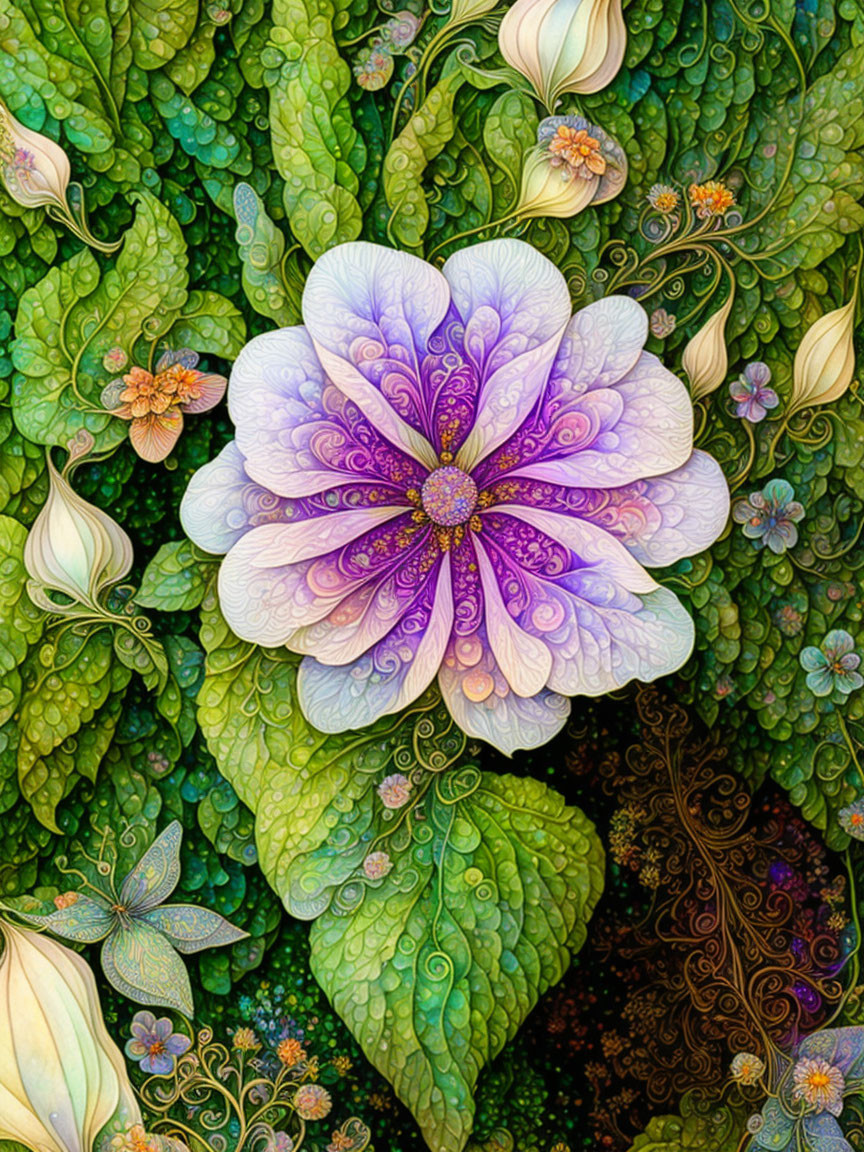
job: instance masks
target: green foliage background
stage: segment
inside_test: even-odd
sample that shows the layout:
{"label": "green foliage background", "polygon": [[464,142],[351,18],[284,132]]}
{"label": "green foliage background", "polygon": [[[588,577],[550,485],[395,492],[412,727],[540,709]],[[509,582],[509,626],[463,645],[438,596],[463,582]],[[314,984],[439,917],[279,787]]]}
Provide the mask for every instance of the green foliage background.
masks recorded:
{"label": "green foliage background", "polygon": [[[332,244],[361,237],[430,257],[496,229],[517,196],[522,161],[543,111],[502,67],[494,31],[503,6],[440,37],[447,14],[429,10],[420,35],[382,92],[363,91],[351,74],[367,34],[390,13],[360,0],[231,0],[223,6],[181,0],[0,0],[0,96],[22,123],[59,141],[70,155],[97,237],[124,242],[116,258],[93,253],[47,215],[0,196],[0,890],[48,898],[67,887],[55,864],[75,840],[94,850],[93,822],[157,829],[176,816],[186,829],[180,899],[208,904],[248,932],[249,939],[191,963],[200,1017],[236,1022],[238,999],[262,980],[290,985],[327,1046],[353,1054],[345,1102],[371,1124],[378,1148],[420,1149],[420,1137],[338,1018],[351,1018],[355,961],[340,962],[345,939],[362,950],[368,925],[331,907],[360,858],[334,863],[324,841],[335,819],[372,822],[372,784],[403,755],[443,756],[464,779],[463,820],[479,822],[497,799],[540,812],[541,860],[521,863],[528,909],[549,882],[553,909],[571,908],[569,924],[535,924],[529,932],[556,945],[537,961],[520,956],[526,986],[486,989],[511,1012],[447,1064],[432,1035],[415,1037],[420,1068],[402,1094],[408,1100],[438,1074],[460,1102],[439,1118],[457,1147],[468,1133],[475,1070],[510,1045],[479,1083],[476,1140],[509,1128],[518,1148],[595,1147],[578,1089],[558,1090],[579,1073],[526,1057],[514,1029],[579,948],[601,886],[601,848],[579,821],[566,848],[568,893],[557,893],[542,864],[561,805],[580,799],[562,766],[564,750],[594,713],[577,700],[569,736],[503,767],[488,751],[467,750],[429,699],[414,714],[346,741],[311,733],[293,703],[293,659],[244,646],[227,632],[212,591],[213,565],[182,538],[177,509],[188,479],[232,437],[225,407],[191,420],[165,467],[140,462],[126,442],[127,426],[100,408],[109,353],[146,365],[159,347],[193,347],[210,370],[226,371],[249,335],[299,321],[300,292],[312,261]],[[609,89],[564,105],[594,120],[626,148],[631,174],[620,198],[568,220],[536,219],[519,232],[561,267],[577,308],[609,290],[630,291],[680,317],[674,333],[649,344],[675,370],[686,342],[724,296],[713,264],[683,248],[661,259],[643,217],[651,184],[723,178],[736,191],[741,224],[716,250],[734,268],[738,287],[727,331],[730,382],[749,360],[765,360],[784,403],[790,394],[793,353],[811,322],[850,298],[864,225],[864,13],[855,1],[629,0],[626,63]],[[776,557],[731,527],[710,551],[662,575],[696,617],[698,650],[675,684],[683,699],[728,743],[730,763],[756,788],[768,780],[785,792],[831,850],[848,846],[836,812],[864,794],[856,759],[864,742],[864,697],[816,699],[806,685],[799,652],[841,627],[864,649],[861,531],[864,499],[864,417],[857,384],[812,420],[756,434],[734,415],[725,385],[704,403],[699,444],[717,456],[739,497],[783,476],[807,510],[796,548]],[[23,542],[47,494],[46,446],[63,447],[83,427],[95,438],[95,456],[76,471],[76,489],[122,524],[135,541],[134,603],[151,618],[167,664],[122,646],[107,626],[84,634],[50,624],[26,597]],[[444,774],[430,789],[423,885],[443,868],[454,924],[479,914],[439,848],[458,775]],[[422,946],[430,917],[398,912],[399,869],[362,915],[394,914],[392,930]],[[677,1136],[695,1124],[684,1100],[682,1117],[658,1117],[633,1148],[710,1147]],[[466,959],[475,991],[489,975],[488,951],[506,946],[506,925],[486,923],[487,936]],[[134,1009],[103,987],[110,1023],[123,1035]],[[286,771],[303,795],[302,822],[280,806]],[[519,848],[520,827],[503,824],[492,859]],[[453,1031],[463,1036],[470,1007],[451,1003]],[[432,726],[426,751],[411,742],[420,719]],[[631,706],[625,697],[609,705],[626,730]],[[381,1040],[354,1024],[368,1055]],[[406,988],[395,976],[392,1009]]]}

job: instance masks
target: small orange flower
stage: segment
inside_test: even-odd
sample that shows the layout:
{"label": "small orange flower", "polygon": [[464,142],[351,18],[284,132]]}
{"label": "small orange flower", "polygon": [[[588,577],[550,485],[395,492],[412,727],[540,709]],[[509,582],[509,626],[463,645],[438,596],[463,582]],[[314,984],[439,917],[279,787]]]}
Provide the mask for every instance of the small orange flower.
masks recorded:
{"label": "small orange flower", "polygon": [[135,366],[121,378],[113,380],[102,392],[102,405],[119,418],[131,421],[130,442],[139,456],[151,462],[164,460],[176,444],[183,427],[183,413],[196,413],[208,410],[220,401],[227,386],[227,380],[220,375],[197,371],[198,354],[188,349],[167,352],[161,357],[154,372]]}
{"label": "small orange flower", "polygon": [[575,129],[566,124],[559,124],[555,134],[549,142],[548,148],[555,162],[566,164],[573,173],[588,178],[592,175],[603,175],[606,170],[606,162],[600,150],[599,141],[584,129]]}
{"label": "small orange flower", "polygon": [[289,1068],[293,1067],[307,1059],[307,1054],[303,1046],[298,1040],[291,1038],[285,1038],[279,1045],[277,1049],[277,1055],[282,1064]]}
{"label": "small orange flower", "polygon": [[60,894],[54,898],[54,905],[57,910],[64,910],[72,906],[79,900],[79,893],[70,891]]}
{"label": "small orange flower", "polygon": [[724,215],[735,203],[734,193],[721,182],[712,180],[702,184],[692,184],[689,189],[690,202],[700,219],[709,219],[713,217]]}

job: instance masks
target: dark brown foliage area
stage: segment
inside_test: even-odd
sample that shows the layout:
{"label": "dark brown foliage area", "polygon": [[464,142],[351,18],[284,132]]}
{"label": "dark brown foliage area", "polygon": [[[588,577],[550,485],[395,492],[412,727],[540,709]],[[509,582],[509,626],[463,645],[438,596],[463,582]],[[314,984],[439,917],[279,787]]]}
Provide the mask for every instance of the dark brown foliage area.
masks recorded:
{"label": "dark brown foliage area", "polygon": [[[736,1051],[755,1052],[767,1060],[828,1020],[843,991],[838,977],[848,950],[847,882],[842,860],[826,851],[786,799],[772,788],[751,796],[742,780],[724,769],[724,751],[680,706],[650,687],[635,695],[635,739],[605,730],[600,718],[568,740],[567,764],[579,797],[591,794],[594,813],[605,807],[609,825],[600,831],[609,847],[607,892],[595,918],[588,945],[564,983],[547,997],[530,1029],[530,1042],[556,1051],[563,1063],[582,1068],[597,1140],[603,1148],[624,1149],[655,1112],[674,1111],[682,1093],[694,1087],[715,1087],[727,1079],[729,1061]],[[562,1087],[562,1109],[583,1093]]]}

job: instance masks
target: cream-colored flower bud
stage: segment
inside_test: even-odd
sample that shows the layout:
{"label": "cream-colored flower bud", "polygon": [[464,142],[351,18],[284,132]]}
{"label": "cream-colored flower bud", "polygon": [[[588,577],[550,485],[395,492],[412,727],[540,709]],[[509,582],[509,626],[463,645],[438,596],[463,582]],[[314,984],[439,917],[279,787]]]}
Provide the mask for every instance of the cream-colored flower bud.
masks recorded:
{"label": "cream-colored flower bud", "polygon": [[618,195],[626,181],[628,169],[626,155],[620,145],[602,129],[577,116],[554,116],[543,119],[538,128],[538,144],[524,156],[519,201],[513,215],[523,219],[545,216],[563,218],[573,217],[589,205],[603,203]]}
{"label": "cream-colored flower bud", "polygon": [[524,219],[543,217],[569,218],[576,215],[592,203],[600,177],[592,176],[585,178],[572,175],[566,169],[552,167],[544,150],[536,148],[527,152],[523,166],[520,194],[516,215]]}
{"label": "cream-colored flower bud", "polygon": [[490,12],[497,6],[499,0],[452,0],[451,9],[447,23],[449,27],[466,24],[476,20]]}
{"label": "cream-colored flower bud", "polygon": [[517,0],[504,16],[499,31],[499,47],[506,61],[530,81],[537,95],[552,113],[563,93],[589,94],[604,89],[614,78],[622,64],[626,48],[626,28],[623,18],[621,0]]}
{"label": "cream-colored flower bud", "polygon": [[0,103],[0,171],[6,191],[18,204],[26,208],[36,208],[54,204],[64,215],[70,214],[67,199],[67,192],[71,176],[70,162],[64,150],[51,139],[25,127]]}
{"label": "cream-colored flower bud", "polygon": [[0,939],[4,948],[0,961],[0,1139],[17,1141],[35,1152],[94,1152],[98,1135],[141,1123],[141,1115],[126,1073],[122,1054],[106,1032],[94,978],[88,964],[73,951],[40,934],[0,921]]}
{"label": "cream-colored flower bud", "polygon": [[734,302],[734,284],[727,299],[718,311],[713,314],[686,345],[683,355],[683,367],[690,381],[692,399],[697,400],[713,392],[724,382],[728,369],[728,354],[725,339],[725,326]]}
{"label": "cream-colored flower bud", "polygon": [[821,317],[810,326],[796,352],[793,367],[793,383],[789,415],[805,407],[830,403],[838,399],[850,386],[855,371],[854,328],[856,298],[854,293],[853,298],[844,306]]}
{"label": "cream-colored flower bud", "polygon": [[53,600],[47,593],[61,593],[77,603],[99,610],[99,596],[107,587],[123,578],[132,567],[133,553],[131,541],[123,529],[106,514],[77,495],[64,477],[55,468],[48,454],[49,488],[48,498],[31,529],[25,545],[24,561],[30,580],[28,590],[35,603],[49,611],[63,610],[64,605]]}

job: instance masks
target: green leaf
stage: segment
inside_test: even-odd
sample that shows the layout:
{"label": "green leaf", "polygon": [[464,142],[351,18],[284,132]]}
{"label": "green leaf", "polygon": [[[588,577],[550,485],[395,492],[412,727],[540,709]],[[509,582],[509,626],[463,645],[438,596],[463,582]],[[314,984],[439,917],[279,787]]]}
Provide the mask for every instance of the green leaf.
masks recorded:
{"label": "green leaf", "polygon": [[[419,700],[409,716],[385,718],[365,731],[326,736],[309,727],[295,701],[297,659],[284,650],[264,650],[238,640],[225,625],[211,587],[203,601],[201,639],[207,652],[206,675],[198,699],[200,725],[220,770],[255,816],[260,867],[292,915],[313,920],[313,972],[370,1058],[413,1111],[432,1148],[461,1149],[470,1131],[474,1088],[479,1071],[513,1035],[544,990],[561,977],[585,938],[587,921],[602,889],[603,849],[587,818],[540,782],[449,767],[464,749],[464,740],[434,694]],[[411,774],[411,801],[405,811],[385,807],[377,791],[384,778],[396,771]],[[381,880],[367,880],[363,863],[372,852],[388,851],[395,865]]]}
{"label": "green leaf", "polygon": [[[317,915],[327,904],[333,892],[355,865],[345,857],[336,860],[329,841],[337,823],[369,825],[368,797],[373,781],[397,748],[400,720],[389,717],[363,732],[326,736],[310,728],[295,701],[297,658],[285,650],[264,650],[236,639],[223,620],[212,588],[203,601],[201,639],[207,654],[205,678],[198,697],[198,721],[221,773],[233,786],[242,802],[258,814],[256,829],[261,868],[292,914],[305,918]],[[307,859],[318,851],[322,857],[311,866]],[[282,803],[291,796],[290,808]]]}
{"label": "green leaf", "polygon": [[31,0],[41,20],[40,39],[44,47],[77,65],[91,76],[95,102],[89,101],[96,111],[106,107],[117,131],[119,127],[119,108],[123,103],[126,85],[126,74],[132,59],[130,40],[132,26],[128,0],[56,0]]}
{"label": "green leaf", "polygon": [[118,659],[127,669],[139,673],[148,689],[163,693],[167,685],[169,670],[168,661],[162,644],[150,635],[129,630],[117,629],[114,636],[114,650]]}
{"label": "green leaf", "polygon": [[197,23],[198,5],[197,0],[130,0],[130,10],[132,19],[131,40],[134,62],[141,68],[147,70],[157,69],[168,62],[187,43]]}
{"label": "green leaf", "polygon": [[[748,214],[757,216],[758,223],[740,238],[741,247],[760,261],[759,267],[774,279],[800,268],[812,269],[837,249],[848,234],[864,229],[864,210],[859,202],[864,192],[864,158],[860,152],[864,141],[864,122],[860,108],[860,77],[864,62],[864,44],[847,50],[830,72],[817,80],[807,91],[800,127],[798,102],[792,101],[766,116],[750,163],[751,186],[759,192],[752,195]],[[786,165],[790,168],[787,181],[782,180]],[[774,190],[782,185],[782,193],[774,199]]]}
{"label": "green leaf", "polygon": [[[54,5],[45,0],[46,21],[52,30],[37,36],[38,20],[34,16],[31,24],[24,10],[7,0],[0,0],[0,95],[26,126],[38,131],[44,127],[46,115],[62,122],[67,137],[80,150],[110,166],[114,141],[114,129],[103,111],[110,104],[100,83],[102,75],[98,64],[87,60],[68,24],[59,18]],[[119,44],[118,59],[122,62],[122,32],[118,27]]]}
{"label": "green leaf", "polygon": [[24,566],[23,555],[27,534],[26,528],[15,520],[5,516],[0,516],[0,670],[8,673],[23,661],[29,646],[35,644],[42,633],[44,614],[31,603],[26,591],[27,574]]}
{"label": "green leaf", "polygon": [[[369,1058],[412,1111],[430,1148],[459,1152],[472,1128],[474,1088],[480,1071],[510,1041],[543,992],[560,979],[587,936],[586,925],[602,890],[603,851],[592,825],[578,809],[568,807],[559,795],[536,780],[488,774],[469,766],[437,777],[426,794],[424,820],[416,825],[412,843],[401,852],[383,882],[367,882],[362,872],[346,885],[311,930],[311,969]],[[390,846],[382,834],[375,847]]]}
{"label": "green leaf", "polygon": [[150,90],[153,102],[171,136],[178,141],[185,152],[207,165],[220,169],[229,169],[241,175],[248,174],[252,169],[251,152],[243,137],[201,109],[162,72],[157,72],[151,79]]}
{"label": "green leaf", "polygon": [[[112,694],[122,692],[131,674],[114,660],[111,630],[103,628],[83,636],[68,628],[60,633],[55,645],[46,644],[31,654],[23,668],[24,687],[18,721],[21,733],[18,755],[19,784],[35,815],[46,827],[56,832],[55,812],[66,791],[70,776],[75,769],[75,758],[71,756],[51,757],[57,748],[70,752],[69,740],[84,725],[90,723]],[[94,753],[107,749],[107,741],[97,736],[90,746]],[[109,710],[103,716],[104,723],[113,729],[117,716]],[[96,765],[87,767],[95,775]]]}
{"label": "green leaf", "polygon": [[239,183],[234,190],[233,203],[237,226],[235,236],[243,265],[242,282],[246,297],[259,314],[271,318],[280,326],[291,326],[300,323],[301,316],[297,301],[290,299],[282,275],[282,263],[285,247],[285,237],[268,216],[261,200],[249,184]]}
{"label": "green leaf", "polygon": [[753,1109],[746,1104],[734,1106],[722,1104],[716,1099],[705,1099],[695,1092],[687,1092],[681,1100],[680,1115],[662,1115],[653,1117],[644,1132],[635,1138],[629,1152],[737,1152],[746,1131],[746,1122]]}
{"label": "green leaf", "polygon": [[50,271],[38,284],[24,293],[19,304],[12,358],[17,370],[12,401],[16,422],[23,435],[38,443],[64,446],[82,427],[90,431],[100,452],[114,447],[128,435],[128,425],[101,409],[100,392],[112,377],[102,362],[107,352],[118,348],[133,362],[133,346],[142,335],[152,342],[163,335],[187,300],[186,246],[177,220],[149,192],[136,193],[139,202],[135,220],[125,236],[123,248],[113,268],[103,274],[94,257],[86,248]]}
{"label": "green leaf", "polygon": [[535,102],[526,94],[509,90],[497,98],[490,109],[483,126],[483,141],[486,152],[505,179],[497,181],[495,196],[496,214],[503,215],[513,206],[520,189],[523,156],[528,149],[535,145],[538,120],[535,110]]}
{"label": "green leaf", "polygon": [[162,545],[145,570],[139,590],[134,598],[138,605],[163,611],[188,611],[198,606],[203,598],[214,561],[204,559],[193,544],[187,539]]}
{"label": "green leaf", "polygon": [[387,204],[391,211],[389,229],[399,243],[414,252],[422,252],[422,241],[429,223],[429,208],[422,182],[423,175],[429,162],[439,154],[455,133],[454,102],[459,89],[464,81],[464,75],[454,55],[448,62],[441,80],[430,92],[420,109],[414,113],[386,154],[383,169],[383,185]]}
{"label": "green leaf", "polygon": [[230,300],[216,292],[206,290],[190,292],[188,300],[170,330],[170,340],[173,347],[188,347],[202,354],[210,354],[233,360],[238,355],[246,340],[246,326],[242,314]]}
{"label": "green leaf", "polygon": [[333,36],[334,5],[331,0],[273,0],[270,53],[275,49],[283,59],[274,82],[270,82],[270,123],[273,157],[277,170],[285,182],[284,200],[292,231],[313,259],[334,245],[358,238],[362,225],[362,213],[356,199],[359,183],[356,173],[364,165],[365,149],[353,126],[347,96],[352,74],[338,53]]}

